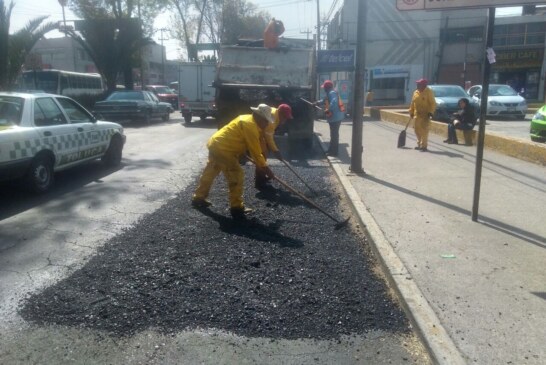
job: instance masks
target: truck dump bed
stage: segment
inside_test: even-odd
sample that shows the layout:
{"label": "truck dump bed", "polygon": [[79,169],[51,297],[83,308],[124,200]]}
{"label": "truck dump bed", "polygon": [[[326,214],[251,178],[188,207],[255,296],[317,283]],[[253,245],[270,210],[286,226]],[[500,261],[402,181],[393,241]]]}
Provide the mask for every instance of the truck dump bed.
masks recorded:
{"label": "truck dump bed", "polygon": [[216,87],[226,87],[275,89],[284,88],[306,90],[311,90],[313,82],[313,50],[304,48],[294,48],[283,50],[270,50],[260,47],[224,46],[221,50],[221,56],[217,72]]}
{"label": "truck dump bed", "polygon": [[214,84],[217,89],[216,94],[216,105],[218,112],[218,119],[220,127],[239,115],[250,113],[250,107],[263,103],[276,107],[284,102],[292,107],[294,119],[285,125],[285,129],[279,128],[278,134],[288,133],[289,149],[296,155],[298,149],[308,150],[313,141],[313,135],[314,109],[300,99],[315,100],[316,77],[315,64],[315,54],[312,41],[281,39],[281,48],[272,50],[261,47],[237,46],[222,46]]}

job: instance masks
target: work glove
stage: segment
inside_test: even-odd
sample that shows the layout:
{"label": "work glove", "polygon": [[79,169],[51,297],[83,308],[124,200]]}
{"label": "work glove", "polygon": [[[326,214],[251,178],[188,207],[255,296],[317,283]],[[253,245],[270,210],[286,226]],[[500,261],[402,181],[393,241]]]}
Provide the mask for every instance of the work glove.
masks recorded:
{"label": "work glove", "polygon": [[275,176],[271,169],[270,170],[269,166],[266,166],[261,168],[263,171],[267,179],[273,179]]}
{"label": "work glove", "polygon": [[274,151],[273,154],[278,160],[282,161],[283,159],[283,157],[280,151]]}

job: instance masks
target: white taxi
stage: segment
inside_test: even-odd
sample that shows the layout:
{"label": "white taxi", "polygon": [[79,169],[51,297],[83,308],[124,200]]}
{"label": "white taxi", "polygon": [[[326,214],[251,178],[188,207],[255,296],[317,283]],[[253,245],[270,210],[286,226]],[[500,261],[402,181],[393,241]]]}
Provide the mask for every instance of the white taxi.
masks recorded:
{"label": "white taxi", "polygon": [[46,192],[54,183],[54,172],[66,169],[99,158],[108,166],[118,166],[122,158],[122,152],[126,139],[121,125],[111,122],[99,121],[88,111],[74,100],[63,96],[41,93],[34,94],[24,93],[0,92],[0,181],[18,179],[22,178],[29,189],[35,192]]}

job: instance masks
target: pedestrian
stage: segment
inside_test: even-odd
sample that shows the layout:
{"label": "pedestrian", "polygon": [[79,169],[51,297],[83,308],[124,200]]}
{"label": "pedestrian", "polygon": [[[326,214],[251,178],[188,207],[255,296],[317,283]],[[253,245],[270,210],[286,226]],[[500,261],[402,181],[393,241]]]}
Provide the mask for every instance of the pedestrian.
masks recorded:
{"label": "pedestrian", "polygon": [[320,104],[324,106],[324,110],[330,129],[330,143],[326,154],[330,156],[337,156],[339,151],[339,131],[341,122],[345,117],[345,108],[336,90],[334,90],[333,82],[330,80],[325,80],[321,86],[324,90],[326,94],[323,100],[313,103],[316,105]]}
{"label": "pedestrian", "polygon": [[[282,161],[283,157],[275,142],[274,137],[275,132],[278,127],[283,125],[287,121],[293,118],[291,107],[287,104],[281,104],[276,108],[271,108],[271,112],[274,119],[274,122],[267,125],[266,129],[261,134],[260,139],[260,143],[262,150],[262,154],[267,161],[268,152],[271,151],[277,159]],[[263,169],[256,168],[255,177],[255,187],[260,190],[266,189],[269,180],[265,175]],[[268,106],[265,104],[260,104],[257,108]]]}
{"label": "pedestrian", "polygon": [[374,94],[372,90],[373,89],[368,89],[367,94],[366,92],[365,103],[365,107],[367,106],[371,106],[374,100]]}
{"label": "pedestrian", "polygon": [[474,107],[470,103],[468,98],[462,98],[458,101],[458,105],[460,109],[458,112],[454,113],[448,126],[448,138],[443,142],[450,144],[458,144],[458,141],[456,133],[456,129],[465,130],[472,130],[476,124],[477,118],[475,114]]}
{"label": "pedestrian", "polygon": [[413,94],[409,110],[410,118],[415,118],[414,123],[414,128],[417,139],[417,145],[415,149],[425,152],[428,151],[428,137],[430,124],[430,120],[435,112],[436,104],[433,91],[428,86],[428,81],[425,79],[420,79],[416,81],[417,87]]}
{"label": "pedestrian", "polygon": [[248,151],[259,170],[263,170],[265,177],[273,178],[274,174],[267,165],[260,147],[260,131],[265,130],[268,125],[274,122],[270,107],[266,105],[261,105],[255,108],[251,107],[252,114],[238,116],[225,126],[212,135],[207,144],[209,155],[207,164],[202,174],[197,188],[192,199],[192,206],[196,208],[207,208],[212,204],[207,200],[213,181],[221,171],[226,178],[229,190],[230,212],[234,219],[244,219],[246,214],[253,210],[244,206],[243,195],[244,172],[239,163],[240,158]]}
{"label": "pedestrian", "polygon": [[265,29],[263,34],[264,42],[264,47],[270,49],[275,49],[279,47],[279,36],[283,34],[285,30],[284,26],[282,21],[272,18]]}

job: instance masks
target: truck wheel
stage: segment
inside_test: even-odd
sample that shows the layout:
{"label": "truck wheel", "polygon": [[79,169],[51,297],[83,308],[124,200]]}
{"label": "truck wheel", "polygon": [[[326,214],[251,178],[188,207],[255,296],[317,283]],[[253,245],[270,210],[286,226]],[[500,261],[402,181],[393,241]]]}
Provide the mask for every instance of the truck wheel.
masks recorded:
{"label": "truck wheel", "polygon": [[54,181],[53,164],[53,160],[47,156],[43,155],[35,157],[31,164],[29,169],[25,177],[25,182],[28,189],[33,192],[38,193],[44,193],[52,187]]}
{"label": "truck wheel", "polygon": [[102,155],[101,161],[108,167],[116,167],[120,165],[122,158],[122,153],[123,145],[121,140],[117,135],[111,139],[110,144],[107,150],[103,156]]}
{"label": "truck wheel", "polygon": [[184,113],[183,116],[185,123],[191,123],[192,119],[192,113]]}

